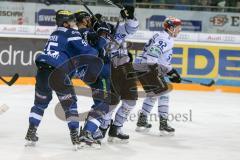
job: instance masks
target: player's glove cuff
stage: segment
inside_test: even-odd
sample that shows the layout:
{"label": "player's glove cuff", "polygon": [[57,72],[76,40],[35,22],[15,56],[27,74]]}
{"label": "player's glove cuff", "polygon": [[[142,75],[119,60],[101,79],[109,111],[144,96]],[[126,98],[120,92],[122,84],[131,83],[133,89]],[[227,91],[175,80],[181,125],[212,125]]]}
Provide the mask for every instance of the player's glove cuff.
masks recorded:
{"label": "player's glove cuff", "polygon": [[170,77],[168,77],[171,82],[176,83],[181,83],[181,77],[178,73],[176,69],[173,68],[169,73],[168,71],[167,75]]}

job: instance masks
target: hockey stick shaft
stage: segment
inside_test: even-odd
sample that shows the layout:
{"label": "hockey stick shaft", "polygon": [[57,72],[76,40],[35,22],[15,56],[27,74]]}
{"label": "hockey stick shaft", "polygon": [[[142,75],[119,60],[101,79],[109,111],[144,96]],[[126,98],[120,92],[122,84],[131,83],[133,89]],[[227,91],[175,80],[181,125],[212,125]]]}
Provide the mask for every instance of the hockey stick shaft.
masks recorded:
{"label": "hockey stick shaft", "polygon": [[[82,3],[85,8],[95,20],[99,20],[97,18],[86,4],[81,0]],[[113,42],[119,47],[119,44],[111,34],[108,34],[108,35]]]}
{"label": "hockey stick shaft", "polygon": [[117,7],[121,9],[124,9],[123,5],[118,4],[113,2],[110,0],[104,0],[105,2],[112,5],[113,6]]}
{"label": "hockey stick shaft", "polygon": [[19,77],[20,76],[16,73],[11,79],[10,81],[7,81],[1,77],[0,78],[3,82],[9,86],[13,85],[17,80]]}

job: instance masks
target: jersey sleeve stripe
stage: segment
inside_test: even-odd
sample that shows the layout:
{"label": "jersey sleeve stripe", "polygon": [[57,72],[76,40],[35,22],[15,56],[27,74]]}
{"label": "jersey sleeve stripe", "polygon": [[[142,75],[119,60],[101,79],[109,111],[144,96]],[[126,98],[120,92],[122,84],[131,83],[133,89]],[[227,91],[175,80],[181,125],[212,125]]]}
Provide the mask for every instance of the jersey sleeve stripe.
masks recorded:
{"label": "jersey sleeve stripe", "polygon": [[68,43],[70,41],[81,40],[83,38],[79,37],[71,37],[67,39]]}
{"label": "jersey sleeve stripe", "polygon": [[155,58],[158,58],[158,56],[148,53],[147,55]]}

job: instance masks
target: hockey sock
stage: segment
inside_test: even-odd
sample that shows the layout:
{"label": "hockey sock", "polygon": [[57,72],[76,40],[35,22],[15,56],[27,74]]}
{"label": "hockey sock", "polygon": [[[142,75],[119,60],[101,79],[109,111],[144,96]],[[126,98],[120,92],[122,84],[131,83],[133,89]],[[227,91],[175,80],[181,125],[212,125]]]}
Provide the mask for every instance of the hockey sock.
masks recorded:
{"label": "hockey sock", "polygon": [[45,105],[34,105],[31,109],[31,111],[29,117],[29,121],[30,125],[37,126],[35,127],[39,126],[40,123],[42,119],[44,113],[44,109],[47,108]]}
{"label": "hockey sock", "polygon": [[158,110],[159,116],[160,116],[167,119],[168,118],[169,108],[169,95],[163,95],[159,97],[158,98]]}
{"label": "hockey sock", "polygon": [[113,124],[117,126],[123,126],[124,123],[127,119],[131,111],[135,106],[136,105],[136,101],[134,100],[124,100],[123,99],[122,104],[118,110],[116,114],[114,123]]}
{"label": "hockey sock", "polygon": [[108,128],[111,122],[113,112],[115,111],[113,110],[111,111],[104,116],[102,120],[102,122],[100,126],[101,128],[106,129]]}
{"label": "hockey sock", "polygon": [[150,114],[153,107],[157,99],[156,97],[146,97],[143,103],[142,110],[141,112],[145,115],[148,116]]}

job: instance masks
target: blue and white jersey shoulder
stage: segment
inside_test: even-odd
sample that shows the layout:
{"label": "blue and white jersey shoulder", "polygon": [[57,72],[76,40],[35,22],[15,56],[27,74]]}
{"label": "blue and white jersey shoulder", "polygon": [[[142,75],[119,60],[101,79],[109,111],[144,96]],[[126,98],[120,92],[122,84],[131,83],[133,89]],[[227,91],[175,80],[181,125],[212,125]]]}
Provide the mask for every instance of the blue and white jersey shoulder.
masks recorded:
{"label": "blue and white jersey shoulder", "polygon": [[131,36],[136,33],[139,28],[139,23],[137,19],[129,19],[128,21],[127,19],[125,23],[122,23],[119,25],[115,35],[115,40],[119,42],[120,43],[121,43]]}

